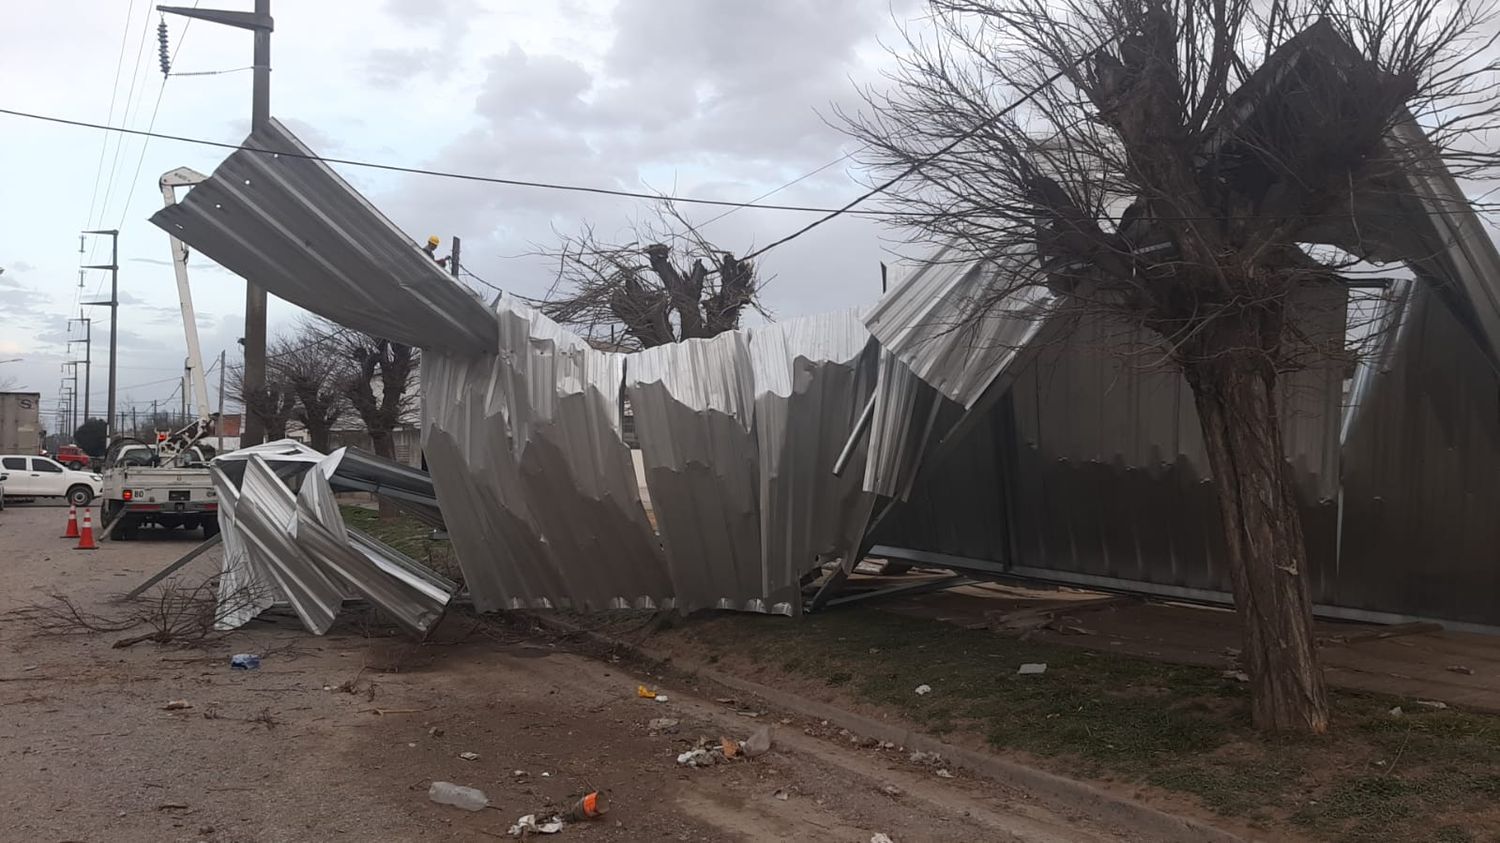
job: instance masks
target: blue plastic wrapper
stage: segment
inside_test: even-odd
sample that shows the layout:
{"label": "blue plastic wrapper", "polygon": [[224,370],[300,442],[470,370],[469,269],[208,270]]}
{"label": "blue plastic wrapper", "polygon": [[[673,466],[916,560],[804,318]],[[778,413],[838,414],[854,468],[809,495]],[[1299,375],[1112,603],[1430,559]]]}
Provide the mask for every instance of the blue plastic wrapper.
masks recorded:
{"label": "blue plastic wrapper", "polygon": [[260,668],[260,656],[251,654],[237,654],[232,656],[231,661],[231,668],[235,670],[252,670]]}

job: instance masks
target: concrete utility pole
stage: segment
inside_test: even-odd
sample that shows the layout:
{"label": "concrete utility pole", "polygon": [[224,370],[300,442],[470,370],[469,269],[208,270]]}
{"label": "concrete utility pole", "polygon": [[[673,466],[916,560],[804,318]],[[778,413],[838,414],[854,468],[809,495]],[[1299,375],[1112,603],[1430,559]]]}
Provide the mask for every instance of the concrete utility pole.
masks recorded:
{"label": "concrete utility pole", "polygon": [[63,365],[64,367],[73,366],[72,374],[63,378],[64,382],[71,380],[71,386],[69,410],[70,434],[78,429],[77,409],[78,377],[77,367],[80,361],[66,361]]}
{"label": "concrete utility pole", "polygon": [[[269,125],[270,37],[274,29],[274,22],[270,14],[270,0],[255,0],[253,13],[185,7],[157,6],[159,11],[250,30],[254,36],[252,98],[252,134]],[[250,404],[250,398],[264,388],[266,351],[267,293],[247,279],[244,343],[243,399],[247,409]],[[264,426],[247,410],[242,415],[242,446],[260,444],[264,437]]]}
{"label": "concrete utility pole", "polygon": [[88,420],[90,413],[91,373],[91,318],[81,317],[68,320],[68,326],[71,330],[71,325],[76,322],[83,322],[86,331],[84,339],[69,340],[68,345],[81,342],[85,345],[84,372],[84,386],[83,409],[84,421]]}
{"label": "concrete utility pole", "polygon": [[109,269],[111,273],[111,295],[109,301],[95,302],[82,302],[88,306],[108,306],[110,310],[110,353],[108,375],[108,386],[105,441],[109,443],[110,437],[115,431],[117,372],[118,272],[118,230],[87,230],[83,234],[95,234],[108,235],[112,237],[111,260],[110,265],[93,265],[82,267],[86,269]]}

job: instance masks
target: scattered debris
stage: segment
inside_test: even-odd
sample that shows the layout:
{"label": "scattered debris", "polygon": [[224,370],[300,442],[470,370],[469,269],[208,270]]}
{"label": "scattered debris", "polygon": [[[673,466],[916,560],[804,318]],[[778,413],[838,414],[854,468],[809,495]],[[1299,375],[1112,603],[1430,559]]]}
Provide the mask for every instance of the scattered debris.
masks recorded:
{"label": "scattered debris", "polygon": [[487,807],[490,801],[485,793],[480,790],[443,781],[433,781],[429,788],[428,795],[430,800],[435,803],[449,805],[468,811],[479,811]]}
{"label": "scattered debris", "polygon": [[755,758],[768,752],[771,747],[771,726],[761,726],[739,746],[747,758]]}
{"label": "scattered debris", "polygon": [[949,779],[955,778],[954,774],[945,768],[941,768],[936,771],[936,775],[940,778]]}
{"label": "scattered debris", "polygon": [[525,777],[529,774],[524,770],[517,769],[513,771],[513,776],[517,778],[521,778]]}
{"label": "scattered debris", "polygon": [[169,802],[165,802],[156,806],[156,810],[160,811],[173,810],[189,810],[190,806],[185,803]]}
{"label": "scattered debris", "polygon": [[648,688],[644,685],[638,685],[636,692],[638,697],[644,699],[656,699],[659,695],[653,690]]}
{"label": "scattered debris", "polygon": [[1400,717],[1403,715],[1403,711],[1400,706],[1396,706],[1389,710],[1389,715],[1393,717]]}
{"label": "scattered debris", "polygon": [[230,660],[231,669],[236,670],[255,670],[259,668],[261,664],[261,659],[259,655],[253,654],[240,653],[232,656]]}
{"label": "scattered debris", "polygon": [[648,725],[648,730],[653,733],[661,733],[672,734],[677,732],[680,721],[675,718],[669,718],[664,717],[652,719]]}
{"label": "scattered debris", "polygon": [[1240,682],[1249,682],[1250,678],[1246,672],[1235,670],[1224,670],[1221,674],[1224,678],[1231,679]]}
{"label": "scattered debris", "polygon": [[1018,675],[1036,675],[1045,673],[1047,666],[1045,663],[1026,663],[1021,665],[1017,671]]}
{"label": "scattered debris", "polygon": [[677,757],[677,764],[692,767],[707,767],[715,764],[715,757],[709,750],[700,748],[681,753]]}
{"label": "scattered debris", "polygon": [[881,792],[892,798],[899,798],[904,795],[904,791],[900,788],[894,785],[887,784],[881,788]]}
{"label": "scattered debris", "polygon": [[715,702],[726,705],[733,705],[737,703],[737,700],[734,698],[725,697],[727,698],[715,698]]}
{"label": "scattered debris", "polygon": [[1448,708],[1447,704],[1443,702],[1434,700],[1417,700],[1414,704],[1436,710],[1442,710]]}
{"label": "scattered debris", "polygon": [[909,755],[909,761],[914,764],[935,765],[940,764],[943,760],[940,754],[934,752],[914,751]]}
{"label": "scattered debris", "polygon": [[782,801],[786,801],[789,799],[789,795],[787,791],[783,789],[778,789],[773,794],[773,798]]}
{"label": "scattered debris", "polygon": [[914,693],[920,696],[926,695],[932,691],[931,685],[925,684],[921,684],[915,688]]}
{"label": "scattered debris", "polygon": [[740,742],[731,738],[721,736],[720,741],[720,747],[723,757],[727,760],[731,760],[739,756],[741,752],[741,746]]}
{"label": "scattered debris", "polygon": [[1473,669],[1463,665],[1450,665],[1446,667],[1447,671],[1465,675],[1473,675],[1474,673]]}
{"label": "scattered debris", "polygon": [[1075,635],[1090,636],[1098,634],[1093,630],[1078,624],[1055,624],[1051,627],[1056,631],[1065,635]]}
{"label": "scattered debris", "polygon": [[591,791],[578,799],[562,816],[563,821],[574,822],[585,820],[596,819],[608,812],[608,801],[605,794],[599,791]]}
{"label": "scattered debris", "polygon": [[894,843],[893,839],[884,833],[875,833],[870,839],[870,843]]}
{"label": "scattered debris", "polygon": [[559,817],[555,816],[545,821],[539,822],[534,814],[528,814],[519,818],[516,823],[508,829],[508,834],[513,837],[520,838],[529,833],[548,834],[555,834],[563,829],[564,823]]}
{"label": "scattered debris", "polygon": [[164,710],[170,711],[191,709],[194,706],[186,700],[172,700],[163,706]]}
{"label": "scattered debris", "polygon": [[479,754],[471,751],[466,751],[459,754],[458,757],[463,760],[470,761],[476,761],[480,758]]}
{"label": "scattered debris", "polygon": [[444,735],[444,729],[433,725],[428,731],[429,736],[436,737],[440,737]]}

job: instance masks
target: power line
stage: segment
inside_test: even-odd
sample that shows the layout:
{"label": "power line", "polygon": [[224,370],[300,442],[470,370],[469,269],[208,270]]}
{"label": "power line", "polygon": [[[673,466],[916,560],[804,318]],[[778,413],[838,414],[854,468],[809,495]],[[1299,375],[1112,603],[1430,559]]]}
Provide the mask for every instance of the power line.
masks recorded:
{"label": "power line", "polygon": [[[107,121],[113,121],[115,105],[119,87],[119,80],[125,53],[125,47],[128,42],[129,25],[133,15],[134,0],[130,0],[126,20],[122,28],[122,33]],[[109,137],[107,134],[103,139],[97,165],[91,204],[86,220],[88,227],[92,227],[99,189],[100,180],[103,173],[103,163],[108,147]]]}
{"label": "power line", "polygon": [[[232,150],[249,152],[416,175],[421,175],[510,186],[631,198],[668,201],[689,204],[737,208],[751,208],[810,213],[825,213],[834,210],[826,207],[793,205],[760,205],[747,202],[708,199],[589,186],[487,176],[351,159],[326,157],[294,151],[264,149],[237,144],[102,124],[4,108],[0,108],[1,114],[59,124]],[[854,212],[866,216],[897,216],[899,212],[872,210]]]}
{"label": "power line", "polygon": [[[225,149],[403,173],[511,186],[665,201],[685,204],[809,213],[822,213],[827,215],[789,236],[747,255],[744,260],[762,253],[840,215],[895,218],[913,216],[906,212],[890,210],[853,210],[854,206],[885,190],[939,156],[949,151],[968,136],[1004,115],[1004,111],[974,127],[954,141],[910,166],[899,175],[880,184],[841,207],[767,204],[739,201],[706,199],[589,186],[494,177],[340,158],[332,158],[292,151],[271,150],[197,138],[119,127],[0,107],[0,114],[58,124],[128,134]],[[1304,219],[1336,219],[1373,217],[1406,218],[1412,216],[1446,216],[1472,213],[1472,206],[1418,211],[1345,211],[1313,214],[1257,215],[1140,215],[1130,218],[1141,221],[1178,222],[1298,217]],[[1122,222],[1126,217],[1101,214],[1079,218],[1103,222]],[[1025,98],[1006,108],[1015,109]],[[1027,94],[1033,97],[1039,88]]]}

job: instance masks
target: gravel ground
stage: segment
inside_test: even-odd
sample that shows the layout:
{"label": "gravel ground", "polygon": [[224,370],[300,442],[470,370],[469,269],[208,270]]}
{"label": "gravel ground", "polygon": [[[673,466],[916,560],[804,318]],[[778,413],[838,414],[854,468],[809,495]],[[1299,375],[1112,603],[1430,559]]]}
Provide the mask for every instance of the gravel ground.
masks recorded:
{"label": "gravel ground", "polygon": [[[221,640],[195,646],[143,643],[122,649],[110,645],[136,632],[44,636],[15,611],[58,592],[100,615],[125,611],[110,601],[196,544],[197,533],[143,533],[144,540],[77,552],[61,535],[65,509],[16,505],[0,514],[0,839],[30,841],[125,841],[493,840],[521,815],[564,804],[591,788],[607,790],[612,810],[601,820],[568,826],[553,840],[821,840],[866,843],[878,831],[895,841],[1054,840],[1116,839],[1076,818],[1056,815],[980,781],[939,778],[891,750],[808,736],[818,730],[768,711],[754,718],[737,715],[732,706],[666,688],[667,704],[641,700],[634,691],[646,677],[465,616],[452,615],[426,645],[389,637],[379,623],[343,624],[323,638],[309,636],[290,620],[256,623]],[[702,738],[745,737],[761,723],[775,728],[776,746],[761,758],[701,769],[679,767],[674,758]],[[431,803],[425,794],[434,779],[482,788],[493,808],[473,813]],[[266,654],[260,671],[231,672],[227,660],[236,651]],[[218,562],[211,552],[183,571],[183,581],[202,581]],[[647,724],[660,716],[681,721],[674,733],[653,734]],[[174,699],[192,707],[167,711]]]}

